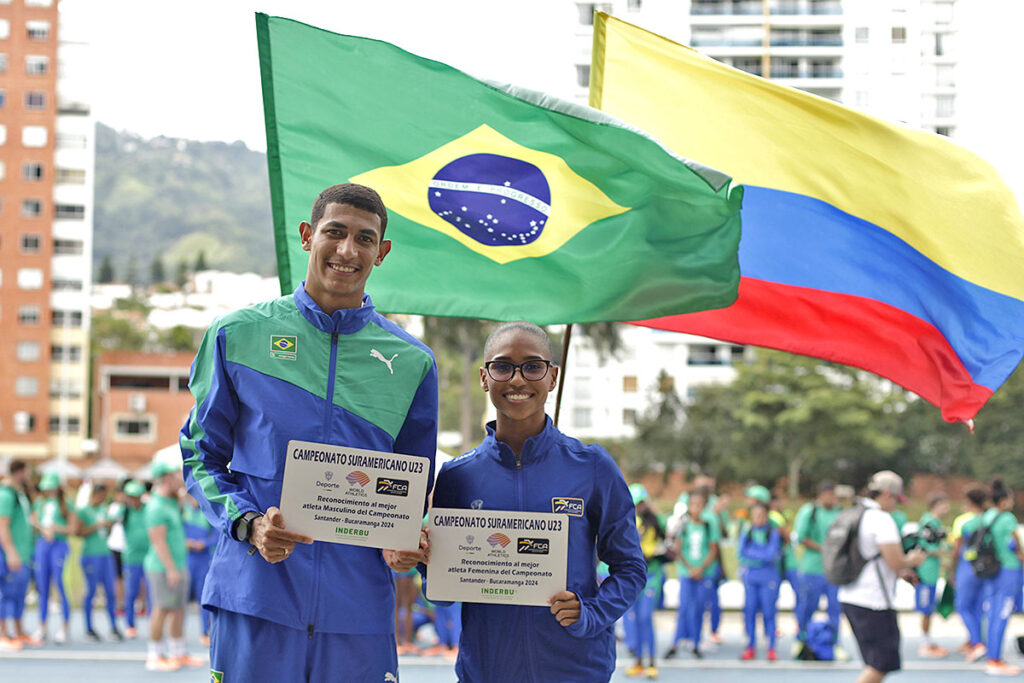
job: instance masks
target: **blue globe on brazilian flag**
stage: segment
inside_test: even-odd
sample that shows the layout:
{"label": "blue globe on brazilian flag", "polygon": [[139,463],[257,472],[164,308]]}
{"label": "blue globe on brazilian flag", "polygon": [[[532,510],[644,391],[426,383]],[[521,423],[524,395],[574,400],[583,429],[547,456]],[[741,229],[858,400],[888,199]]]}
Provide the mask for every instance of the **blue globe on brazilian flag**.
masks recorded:
{"label": "blue globe on brazilian flag", "polygon": [[381,311],[505,320],[528,319],[540,324],[641,319],[725,307],[735,300],[739,278],[737,255],[742,191],[726,175],[676,155],[642,132],[597,111],[524,90],[481,82],[451,67],[412,55],[384,42],[336,34],[287,19],[256,14],[279,273],[283,293],[291,292],[304,277],[308,261],[296,236],[298,223],[308,219],[313,200],[325,186],[354,181],[377,189],[388,208],[391,252],[366,285]]}

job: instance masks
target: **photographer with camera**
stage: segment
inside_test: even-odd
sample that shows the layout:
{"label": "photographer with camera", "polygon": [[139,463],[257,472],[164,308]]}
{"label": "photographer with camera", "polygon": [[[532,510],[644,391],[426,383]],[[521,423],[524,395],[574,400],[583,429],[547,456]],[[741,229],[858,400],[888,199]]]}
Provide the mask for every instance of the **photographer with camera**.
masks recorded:
{"label": "photographer with camera", "polygon": [[939,519],[949,513],[949,500],[944,494],[938,494],[931,497],[928,508],[919,521],[917,531],[904,538],[904,550],[908,551],[917,548],[927,553],[927,557],[917,570],[919,581],[916,586],[915,610],[922,614],[921,625],[923,641],[918,650],[919,656],[930,658],[944,658],[949,654],[947,649],[935,644],[930,635],[931,616],[935,610],[936,600],[936,587],[940,572],[940,556],[947,547],[945,541],[947,533]]}

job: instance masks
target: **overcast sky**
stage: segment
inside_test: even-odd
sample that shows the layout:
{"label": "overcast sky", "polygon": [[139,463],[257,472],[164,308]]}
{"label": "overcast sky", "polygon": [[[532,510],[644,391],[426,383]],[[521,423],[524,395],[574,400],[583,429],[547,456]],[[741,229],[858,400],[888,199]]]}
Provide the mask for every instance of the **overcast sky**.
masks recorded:
{"label": "overcast sky", "polygon": [[[132,0],[62,0],[62,8],[84,24],[91,44],[93,73],[92,108],[98,121],[147,136],[164,135],[202,140],[242,140],[253,149],[266,149],[253,12],[258,11],[294,18],[335,31],[383,39],[421,55],[444,61],[478,76],[509,82],[557,94],[565,82],[550,65],[566,65],[575,60],[572,42],[555,30],[566,26],[534,21],[536,14],[549,15],[556,0],[432,0],[176,0],[167,4]],[[957,10],[961,29],[957,141],[994,164],[1024,203],[1024,135],[1021,124],[1023,105],[1016,65],[1020,26],[1024,26],[1024,0],[959,0]],[[557,10],[577,16],[573,3],[557,0]]]}

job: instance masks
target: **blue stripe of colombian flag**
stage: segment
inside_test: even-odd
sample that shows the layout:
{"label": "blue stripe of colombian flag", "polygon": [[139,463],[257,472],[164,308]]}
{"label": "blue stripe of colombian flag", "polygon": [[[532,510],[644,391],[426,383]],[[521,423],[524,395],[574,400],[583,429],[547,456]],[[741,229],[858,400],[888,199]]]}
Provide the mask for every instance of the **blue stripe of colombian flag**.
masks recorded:
{"label": "blue stripe of colombian flag", "polygon": [[[970,419],[1021,361],[1020,347],[993,354],[988,340],[1005,333],[1000,320],[1024,340],[1024,302],[954,276],[888,231],[842,211],[821,200],[779,190],[745,186],[740,254],[741,280],[738,301],[728,309],[644,321],[638,324],[789,350],[866,368],[914,390],[954,419]],[[862,364],[850,361],[857,358],[870,359]]]}
{"label": "blue stripe of colombian flag", "polygon": [[640,321],[635,324],[794,352],[866,369],[900,384],[939,407],[946,421],[970,420],[1016,368],[1024,354],[1024,219],[1013,195],[988,163],[938,136],[899,127],[831,102],[733,69],[664,38],[599,12],[595,24],[590,104],[653,134],[676,152],[722,170],[745,186],[739,259],[742,274],[737,302],[726,309]]}

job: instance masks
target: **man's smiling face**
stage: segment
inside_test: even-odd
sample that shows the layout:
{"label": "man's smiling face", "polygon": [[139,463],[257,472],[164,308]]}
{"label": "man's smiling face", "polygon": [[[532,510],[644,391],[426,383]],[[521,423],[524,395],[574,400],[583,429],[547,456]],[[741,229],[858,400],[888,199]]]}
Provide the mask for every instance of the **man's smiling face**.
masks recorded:
{"label": "man's smiling face", "polygon": [[325,207],[323,215],[315,227],[304,221],[299,227],[303,249],[310,252],[305,289],[325,313],[330,314],[343,308],[358,308],[361,304],[366,282],[373,267],[380,264],[390,249],[390,241],[381,239],[380,219],[376,214],[347,204],[331,203]]}

